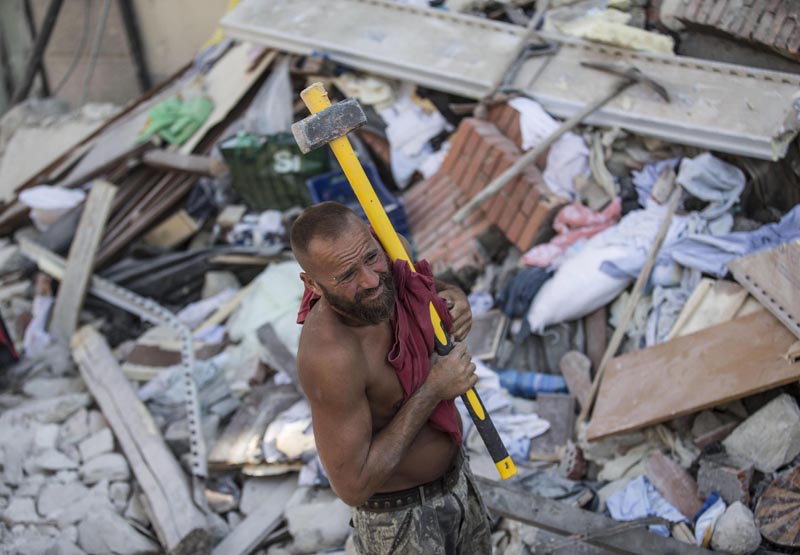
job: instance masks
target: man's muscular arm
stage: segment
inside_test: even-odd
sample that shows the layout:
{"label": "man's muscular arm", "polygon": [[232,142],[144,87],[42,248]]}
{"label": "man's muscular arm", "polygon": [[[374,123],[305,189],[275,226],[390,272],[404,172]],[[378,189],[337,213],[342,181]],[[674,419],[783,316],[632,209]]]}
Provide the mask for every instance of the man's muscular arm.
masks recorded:
{"label": "man's muscular arm", "polygon": [[318,451],[334,490],[343,501],[352,506],[360,505],[376,492],[393,473],[435,407],[441,400],[454,398],[475,385],[477,378],[474,373],[475,368],[464,345],[458,345],[447,357],[439,357],[433,362],[429,376],[425,383],[406,400],[387,426],[373,437],[372,419],[365,388],[362,357],[340,348],[333,360],[320,349],[306,351],[297,359],[301,384],[311,404],[313,428]]}

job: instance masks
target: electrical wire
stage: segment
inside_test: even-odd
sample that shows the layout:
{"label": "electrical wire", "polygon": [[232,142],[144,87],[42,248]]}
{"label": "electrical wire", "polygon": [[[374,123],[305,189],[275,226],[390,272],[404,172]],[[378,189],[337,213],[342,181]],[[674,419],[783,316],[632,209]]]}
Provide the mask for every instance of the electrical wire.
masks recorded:
{"label": "electrical wire", "polygon": [[97,60],[99,56],[100,49],[110,10],[111,0],[104,0],[103,8],[96,32],[94,44],[90,55],[89,66],[87,70],[78,106],[84,105],[88,95],[89,88]]}

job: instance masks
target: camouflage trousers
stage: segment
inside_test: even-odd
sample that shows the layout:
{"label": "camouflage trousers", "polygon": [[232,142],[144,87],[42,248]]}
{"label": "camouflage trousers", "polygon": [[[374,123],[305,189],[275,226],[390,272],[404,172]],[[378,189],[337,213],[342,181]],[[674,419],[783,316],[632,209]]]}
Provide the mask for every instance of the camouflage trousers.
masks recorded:
{"label": "camouflage trousers", "polygon": [[376,512],[360,507],[353,509],[354,544],[359,555],[491,555],[490,526],[487,512],[466,460],[459,469],[457,478],[449,491],[431,498],[422,499],[420,503],[394,511]]}

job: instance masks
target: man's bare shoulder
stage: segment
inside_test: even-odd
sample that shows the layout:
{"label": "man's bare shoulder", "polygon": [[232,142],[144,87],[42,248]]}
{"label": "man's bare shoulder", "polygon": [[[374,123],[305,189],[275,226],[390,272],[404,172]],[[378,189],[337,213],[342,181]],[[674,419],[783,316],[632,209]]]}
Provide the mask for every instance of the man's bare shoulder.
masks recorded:
{"label": "man's bare shoulder", "polygon": [[340,322],[332,310],[321,299],[308,315],[301,333],[297,359],[298,373],[307,397],[313,401],[321,390],[328,391],[354,387],[363,388],[363,377],[359,371],[363,368],[360,342],[352,329]]}

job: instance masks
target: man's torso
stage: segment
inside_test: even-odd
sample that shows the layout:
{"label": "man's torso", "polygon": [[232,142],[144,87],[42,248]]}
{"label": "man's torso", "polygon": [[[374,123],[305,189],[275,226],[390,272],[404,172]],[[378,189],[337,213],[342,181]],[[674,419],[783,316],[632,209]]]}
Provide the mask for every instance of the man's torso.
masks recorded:
{"label": "man's torso", "polygon": [[[352,349],[363,363],[351,371],[364,373],[365,392],[372,416],[372,435],[376,435],[387,426],[402,406],[404,397],[403,388],[395,370],[388,362],[387,356],[393,345],[394,334],[389,321],[374,326],[350,327],[340,322],[329,308],[321,298],[309,315],[309,319],[322,319],[313,325],[336,326],[336,341],[324,345],[320,344],[316,348],[337,349]],[[399,491],[438,479],[450,468],[458,447],[447,433],[436,430],[426,423],[419,432],[392,476],[379,488],[379,492]]]}

